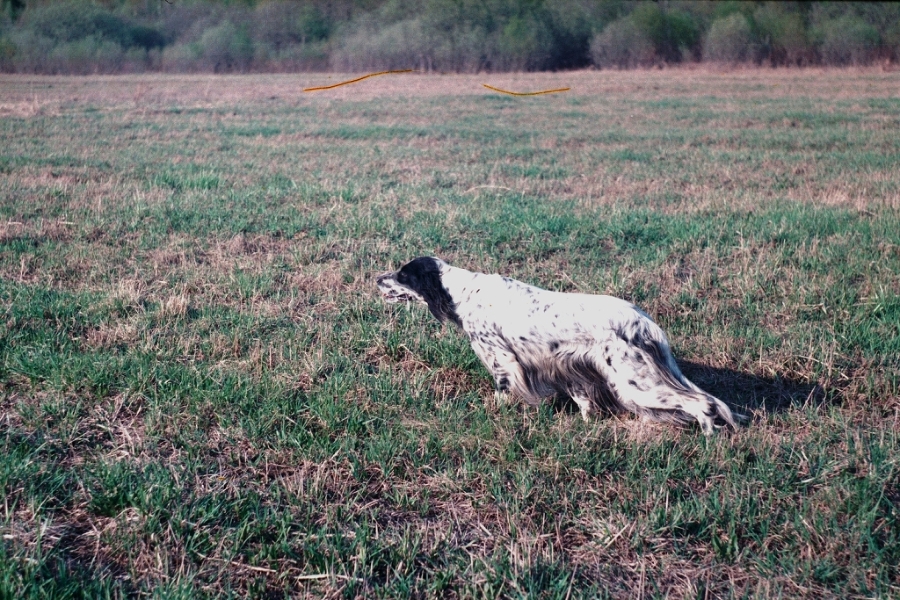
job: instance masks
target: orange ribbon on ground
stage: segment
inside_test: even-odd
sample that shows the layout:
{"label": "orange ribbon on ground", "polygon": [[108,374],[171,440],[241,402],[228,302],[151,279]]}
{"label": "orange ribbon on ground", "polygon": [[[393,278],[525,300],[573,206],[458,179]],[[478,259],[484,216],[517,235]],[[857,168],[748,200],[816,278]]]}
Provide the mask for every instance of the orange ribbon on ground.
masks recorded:
{"label": "orange ribbon on ground", "polygon": [[563,92],[568,91],[572,88],[568,87],[534,92],[516,92],[500,89],[483,83],[483,86],[494,91],[516,96],[530,96]]}
{"label": "orange ribbon on ground", "polygon": [[392,70],[373,73],[354,79],[327,86],[306,88],[302,91],[307,92],[318,91],[332,89],[341,86],[358,82],[371,77],[388,74],[405,73],[415,71],[412,69],[405,69],[403,70]]}

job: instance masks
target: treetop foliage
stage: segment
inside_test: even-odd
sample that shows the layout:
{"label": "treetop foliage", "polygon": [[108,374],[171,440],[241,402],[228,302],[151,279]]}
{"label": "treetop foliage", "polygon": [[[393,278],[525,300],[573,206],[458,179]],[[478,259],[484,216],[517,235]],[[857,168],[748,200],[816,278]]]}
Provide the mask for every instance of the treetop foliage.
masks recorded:
{"label": "treetop foliage", "polygon": [[67,73],[153,71],[182,71],[359,70],[401,68],[464,72],[586,68],[625,68],[701,61],[779,66],[830,65],[857,65],[900,60],[900,5],[891,3],[791,2],[736,2],[585,0],[4,0],[0,1],[0,70],[16,72]]}

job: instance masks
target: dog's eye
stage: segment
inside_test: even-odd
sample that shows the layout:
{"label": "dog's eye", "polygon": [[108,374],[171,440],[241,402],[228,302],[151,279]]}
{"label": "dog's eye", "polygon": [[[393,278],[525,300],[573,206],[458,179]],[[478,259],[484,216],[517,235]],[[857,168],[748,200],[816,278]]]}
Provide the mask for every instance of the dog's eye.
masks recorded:
{"label": "dog's eye", "polygon": [[397,277],[397,281],[400,283],[406,283],[409,279],[408,275],[406,273],[400,272]]}

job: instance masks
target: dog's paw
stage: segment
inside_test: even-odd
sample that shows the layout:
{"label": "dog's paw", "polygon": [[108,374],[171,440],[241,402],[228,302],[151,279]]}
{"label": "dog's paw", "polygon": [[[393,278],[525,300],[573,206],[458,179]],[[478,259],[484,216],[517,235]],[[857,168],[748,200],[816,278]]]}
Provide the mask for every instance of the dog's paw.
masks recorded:
{"label": "dog's paw", "polygon": [[502,407],[511,405],[514,403],[514,399],[510,393],[506,391],[498,391],[500,390],[494,392],[493,397],[493,402],[496,407]]}

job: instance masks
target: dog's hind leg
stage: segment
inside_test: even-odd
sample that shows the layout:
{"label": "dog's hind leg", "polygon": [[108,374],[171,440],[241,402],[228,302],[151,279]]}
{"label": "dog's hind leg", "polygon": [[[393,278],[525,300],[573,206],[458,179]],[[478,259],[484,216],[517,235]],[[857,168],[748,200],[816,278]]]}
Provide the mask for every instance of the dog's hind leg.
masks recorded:
{"label": "dog's hind leg", "polygon": [[590,416],[595,413],[595,408],[593,403],[588,395],[583,393],[571,391],[568,393],[572,399],[578,406],[583,420],[587,422],[590,420]]}
{"label": "dog's hind leg", "polygon": [[730,409],[720,400],[687,382],[680,372],[675,372],[670,366],[668,346],[654,342],[643,344],[649,348],[627,343],[623,340],[616,340],[605,354],[602,361],[603,373],[622,406],[634,413],[659,421],[686,423],[696,420],[706,435],[714,433],[717,420],[736,428],[736,422]]}

